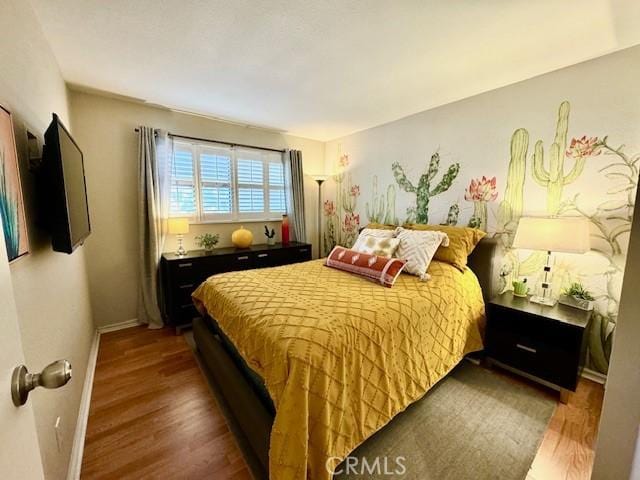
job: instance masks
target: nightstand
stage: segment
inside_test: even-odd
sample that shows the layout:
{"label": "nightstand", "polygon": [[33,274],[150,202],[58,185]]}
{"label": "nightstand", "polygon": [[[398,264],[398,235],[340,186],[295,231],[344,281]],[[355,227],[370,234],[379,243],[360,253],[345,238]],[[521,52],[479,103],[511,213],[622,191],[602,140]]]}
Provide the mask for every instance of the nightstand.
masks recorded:
{"label": "nightstand", "polygon": [[490,363],[495,364],[560,391],[562,402],[566,401],[567,391],[575,391],[578,379],[583,367],[587,343],[587,334],[592,312],[582,310],[559,304],[551,307],[528,302],[528,298],[517,297],[508,292],[493,298],[487,306],[486,351]]}

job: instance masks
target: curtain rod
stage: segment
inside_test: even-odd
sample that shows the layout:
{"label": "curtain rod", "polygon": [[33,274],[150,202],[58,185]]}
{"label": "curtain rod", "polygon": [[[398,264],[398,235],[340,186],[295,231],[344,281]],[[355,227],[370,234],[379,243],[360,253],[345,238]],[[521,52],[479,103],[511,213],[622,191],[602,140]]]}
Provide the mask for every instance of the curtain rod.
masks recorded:
{"label": "curtain rod", "polygon": [[[169,132],[167,136],[178,138],[197,141],[201,141],[220,144],[227,145],[233,147],[240,147],[257,149],[276,152],[283,153],[286,151],[283,149],[277,149],[246,144],[235,143],[210,139],[188,136],[183,135],[175,134]],[[135,132],[139,132],[139,128],[134,128]]]}

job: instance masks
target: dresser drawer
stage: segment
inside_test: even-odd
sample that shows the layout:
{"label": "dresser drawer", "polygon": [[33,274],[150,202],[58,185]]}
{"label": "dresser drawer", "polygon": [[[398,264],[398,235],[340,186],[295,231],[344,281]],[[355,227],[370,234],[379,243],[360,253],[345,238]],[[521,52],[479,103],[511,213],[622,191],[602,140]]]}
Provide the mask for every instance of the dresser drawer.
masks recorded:
{"label": "dresser drawer", "polygon": [[271,267],[286,264],[287,262],[287,250],[280,249],[278,250],[274,250],[259,252],[255,252],[255,268]]}
{"label": "dresser drawer", "polygon": [[225,271],[233,271],[244,270],[248,269],[255,268],[255,254],[252,252],[243,252],[230,255],[226,258],[226,266]]}

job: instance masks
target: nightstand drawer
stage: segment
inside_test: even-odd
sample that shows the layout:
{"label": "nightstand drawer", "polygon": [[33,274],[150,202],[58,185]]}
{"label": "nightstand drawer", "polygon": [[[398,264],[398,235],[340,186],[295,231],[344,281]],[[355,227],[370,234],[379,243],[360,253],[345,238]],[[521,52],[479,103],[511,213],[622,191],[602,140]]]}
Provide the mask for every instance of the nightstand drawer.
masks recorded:
{"label": "nightstand drawer", "polygon": [[490,357],[512,367],[557,385],[571,389],[575,388],[576,372],[577,365],[571,355],[566,351],[538,338],[512,334],[508,332],[492,332],[488,353]]}

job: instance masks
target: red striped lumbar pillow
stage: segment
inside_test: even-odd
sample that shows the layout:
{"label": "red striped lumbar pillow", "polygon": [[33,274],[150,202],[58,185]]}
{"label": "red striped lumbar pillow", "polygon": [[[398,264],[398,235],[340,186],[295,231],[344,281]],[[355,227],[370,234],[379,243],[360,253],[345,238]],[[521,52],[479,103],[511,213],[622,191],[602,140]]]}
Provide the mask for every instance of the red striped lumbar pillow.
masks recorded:
{"label": "red striped lumbar pillow", "polygon": [[406,261],[395,258],[388,258],[371,254],[363,253],[338,246],[335,246],[327,258],[325,264],[330,267],[356,274],[377,282],[386,287],[392,287],[405,265]]}

